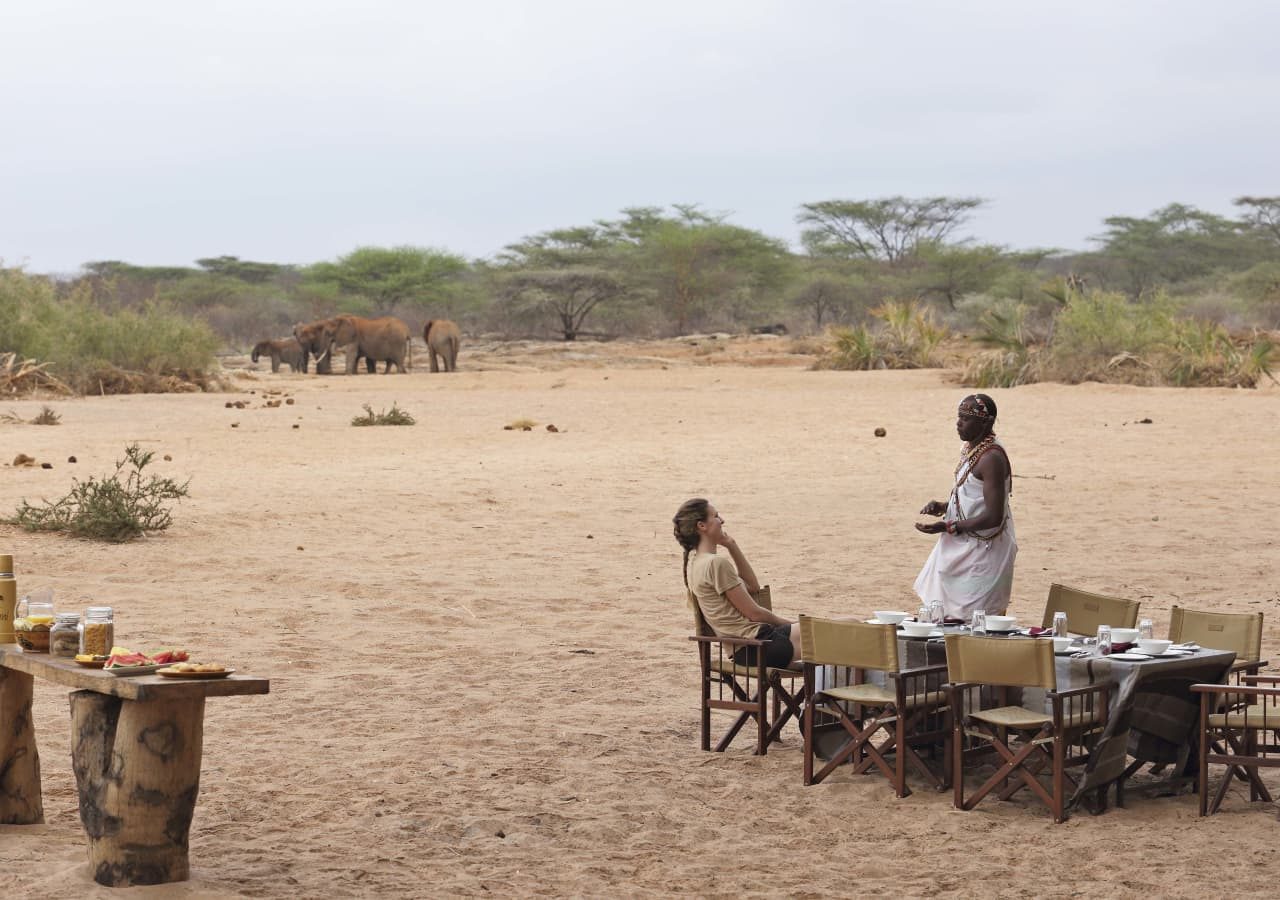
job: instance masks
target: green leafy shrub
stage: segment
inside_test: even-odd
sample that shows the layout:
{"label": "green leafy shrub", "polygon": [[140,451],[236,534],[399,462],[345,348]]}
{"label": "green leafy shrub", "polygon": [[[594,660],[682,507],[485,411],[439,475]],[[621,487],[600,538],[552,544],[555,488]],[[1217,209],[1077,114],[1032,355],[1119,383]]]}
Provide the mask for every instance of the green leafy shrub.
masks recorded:
{"label": "green leafy shrub", "polygon": [[188,482],[179,484],[171,479],[142,475],[154,454],[132,444],[126,447],[125,459],[117,461],[115,473],[108,477],[74,481],[71,491],[59,500],[35,506],[23,500],[12,517],[6,520],[29,531],[64,532],[76,537],[119,543],[135,539],[146,533],[167,529],[172,520],[169,504],[188,495]]}
{"label": "green leafy shrub", "polygon": [[851,327],[837,326],[829,329],[827,350],[816,363],[815,368],[850,370],[925,368],[937,365],[936,350],[948,334],[947,329],[936,322],[930,309],[916,301],[888,301],[870,312],[877,323]]}
{"label": "green leafy shrub", "polygon": [[[8,350],[48,365],[50,372],[79,392],[125,392],[131,389],[163,389],[163,377],[173,376],[184,381],[203,383],[207,379],[220,341],[208,326],[185,317],[163,304],[151,303],[134,310],[106,310],[94,304],[87,285],[73,290],[67,298],[59,297],[51,281],[14,270],[0,270],[0,332]],[[130,373],[148,377],[129,378]]]}
{"label": "green leafy shrub", "polygon": [[382,411],[375,414],[368,403],[364,405],[365,415],[354,417],[350,423],[354,426],[407,426],[416,424],[416,420],[408,413],[398,408],[394,402],[391,409],[387,411]]}

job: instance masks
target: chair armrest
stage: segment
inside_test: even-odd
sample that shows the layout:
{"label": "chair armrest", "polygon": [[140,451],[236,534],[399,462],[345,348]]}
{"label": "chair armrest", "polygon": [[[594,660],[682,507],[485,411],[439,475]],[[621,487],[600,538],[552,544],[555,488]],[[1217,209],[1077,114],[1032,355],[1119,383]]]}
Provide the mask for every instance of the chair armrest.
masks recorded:
{"label": "chair armrest", "polygon": [[890,671],[886,673],[888,678],[896,680],[900,678],[906,679],[944,673],[947,671],[947,665],[944,663],[919,667],[897,671]]}
{"label": "chair armrest", "polygon": [[1191,685],[1191,691],[1205,695],[1239,695],[1251,697],[1280,697],[1280,688],[1271,688],[1241,685],[1201,684]]}
{"label": "chair armrest", "polygon": [[1046,695],[1051,698],[1070,698],[1085,695],[1091,693],[1099,693],[1104,689],[1109,691],[1115,688],[1115,682],[1102,682],[1062,691],[1047,691]]}
{"label": "chair armrest", "polygon": [[1280,683],[1280,676],[1274,675],[1249,675],[1243,677],[1242,681],[1248,684],[1273,684]]}
{"label": "chair armrest", "polygon": [[758,647],[763,646],[767,643],[758,639],[750,638],[740,638],[724,636],[705,636],[695,635],[688,638],[691,641],[710,644],[715,643],[730,644],[728,645],[747,647],[755,646]]}
{"label": "chair armrest", "polygon": [[1229,671],[1233,674],[1244,672],[1249,672],[1255,674],[1261,669],[1265,667],[1269,664],[1267,660],[1250,661],[1246,660],[1237,660],[1231,667]]}

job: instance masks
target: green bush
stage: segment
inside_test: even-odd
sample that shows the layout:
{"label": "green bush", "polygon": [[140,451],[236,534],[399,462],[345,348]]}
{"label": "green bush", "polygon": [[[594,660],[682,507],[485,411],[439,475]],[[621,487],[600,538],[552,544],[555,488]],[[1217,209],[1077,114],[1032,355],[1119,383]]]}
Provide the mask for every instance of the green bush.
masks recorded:
{"label": "green bush", "polygon": [[365,415],[354,417],[350,423],[354,426],[407,426],[416,424],[416,420],[408,413],[398,408],[394,402],[389,412],[385,410],[375,414],[368,403],[364,405]]}
{"label": "green bush", "polygon": [[23,500],[12,517],[4,521],[34,532],[65,532],[73,536],[117,543],[133,540],[148,532],[168,529],[172,520],[169,502],[188,496],[188,481],[180,484],[170,479],[143,475],[143,471],[153,458],[153,453],[141,451],[137,443],[127,446],[125,459],[117,461],[115,473],[101,479],[91,477],[83,482],[76,480],[70,492],[59,500],[34,507]]}
{"label": "green bush", "polygon": [[817,368],[851,370],[923,368],[937,365],[936,350],[949,332],[936,322],[930,309],[915,301],[889,301],[871,311],[876,323],[851,327],[836,326],[829,329],[827,350],[816,363]]}
{"label": "green bush", "polygon": [[48,364],[52,373],[78,391],[100,389],[104,375],[112,385],[121,382],[115,369],[152,376],[174,375],[186,378],[208,374],[220,341],[206,325],[184,317],[163,304],[150,303],[137,310],[107,311],[93,304],[87,284],[61,299],[50,281],[15,270],[0,271],[0,337],[5,343],[0,349]]}

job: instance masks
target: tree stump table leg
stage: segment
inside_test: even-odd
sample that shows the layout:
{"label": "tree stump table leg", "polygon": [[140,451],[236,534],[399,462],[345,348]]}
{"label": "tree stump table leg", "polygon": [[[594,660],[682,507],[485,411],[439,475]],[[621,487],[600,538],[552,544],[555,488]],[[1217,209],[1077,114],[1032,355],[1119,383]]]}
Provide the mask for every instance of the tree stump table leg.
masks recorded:
{"label": "tree stump table leg", "polygon": [[89,838],[89,859],[95,882],[109,886],[160,884],[189,879],[188,836],[198,792],[201,765],[204,697],[171,701],[131,701],[87,691],[71,693],[73,765],[78,787],[81,819]]}
{"label": "tree stump table leg", "polygon": [[33,675],[0,667],[0,824],[38,824],[44,821],[42,803],[39,760],[32,717]]}

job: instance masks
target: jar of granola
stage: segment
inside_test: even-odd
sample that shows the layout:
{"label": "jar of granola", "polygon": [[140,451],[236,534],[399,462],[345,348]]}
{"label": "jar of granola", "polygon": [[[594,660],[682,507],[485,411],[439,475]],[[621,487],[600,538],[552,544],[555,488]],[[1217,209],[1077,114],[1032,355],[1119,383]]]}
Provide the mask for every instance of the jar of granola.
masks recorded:
{"label": "jar of granola", "polygon": [[79,653],[80,642],[80,615],[76,613],[57,613],[50,634],[49,652],[52,657],[73,658]]}
{"label": "jar of granola", "polygon": [[87,608],[81,635],[79,653],[84,654],[102,656],[107,656],[114,644],[114,632],[113,611],[111,607],[98,606]]}

